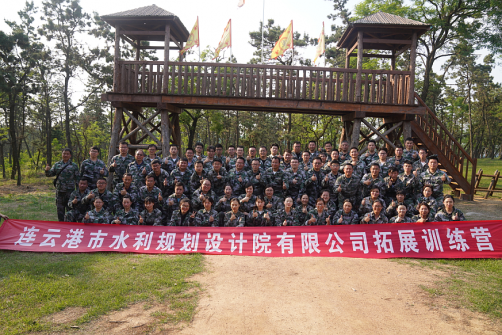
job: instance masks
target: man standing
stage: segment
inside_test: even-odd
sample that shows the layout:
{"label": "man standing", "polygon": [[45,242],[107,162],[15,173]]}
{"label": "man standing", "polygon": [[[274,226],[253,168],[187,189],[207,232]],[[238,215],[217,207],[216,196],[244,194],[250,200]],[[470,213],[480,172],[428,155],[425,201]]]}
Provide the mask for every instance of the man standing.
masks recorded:
{"label": "man standing", "polygon": [[148,156],[144,158],[145,163],[149,165],[150,165],[153,160],[161,160],[161,158],[156,154],[157,150],[157,146],[155,144],[152,144],[148,145]]}
{"label": "man standing", "polygon": [[309,196],[309,204],[314,207],[317,199],[321,196],[322,188],[322,182],[325,178],[325,174],[323,170],[321,170],[322,165],[322,161],[319,157],[315,157],[312,162],[313,168],[309,169],[306,173],[305,184],[304,182],[306,194]]}
{"label": "man standing", "polygon": [[432,185],[432,195],[436,200],[438,204],[442,204],[444,199],[443,188],[443,184],[449,184],[451,181],[445,172],[438,169],[438,159],[436,155],[428,156],[428,170],[422,173],[420,177],[420,187],[423,188],[423,186],[427,184]]}
{"label": "man standing", "polygon": [[292,155],[297,158],[299,162],[302,160],[302,153],[301,142],[297,141],[293,143],[293,150]]}
{"label": "man standing", "polygon": [[171,145],[169,150],[170,152],[170,156],[165,158],[161,166],[162,170],[163,168],[169,175],[176,168],[179,163],[178,148],[176,145]]}
{"label": "man standing", "polygon": [[143,149],[138,149],[135,154],[135,161],[130,163],[128,166],[127,173],[130,173],[133,177],[133,182],[137,189],[145,185],[145,180],[146,176],[150,171],[150,167],[145,161],[144,157],[145,155]]}
{"label": "man standing", "polygon": [[271,160],[271,167],[267,169],[263,175],[264,181],[266,186],[271,186],[274,190],[274,194],[282,200],[284,199],[284,194],[289,186],[289,182],[287,176],[287,175],[284,171],[280,170],[280,157],[274,156]]}
{"label": "man standing", "polygon": [[102,177],[108,177],[108,170],[104,162],[98,158],[100,151],[99,147],[93,146],[90,150],[89,154],[90,158],[83,161],[80,167],[80,178],[86,178],[88,181],[88,186],[90,190],[96,189],[97,184],[97,180]]}
{"label": "man standing", "polygon": [[123,141],[119,143],[119,154],[112,157],[110,166],[109,167],[109,171],[114,173],[113,184],[113,188],[122,181],[123,176],[126,172],[129,164],[135,161],[134,157],[128,153],[129,149],[127,143]]}
{"label": "man standing", "polygon": [[64,221],[65,213],[67,209],[70,194],[75,190],[75,186],[79,179],[79,171],[76,163],[72,162],[71,158],[72,154],[70,148],[65,148],[62,152],[62,160],[54,164],[52,168],[48,165],[46,166],[45,173],[47,177],[55,176],[54,185],[56,188],[56,200],[58,221]]}

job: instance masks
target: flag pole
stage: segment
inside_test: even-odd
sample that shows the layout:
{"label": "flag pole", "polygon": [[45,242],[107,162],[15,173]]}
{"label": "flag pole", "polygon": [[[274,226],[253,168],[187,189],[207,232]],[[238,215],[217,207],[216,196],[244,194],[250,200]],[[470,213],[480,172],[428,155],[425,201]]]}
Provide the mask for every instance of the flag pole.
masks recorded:
{"label": "flag pole", "polygon": [[262,30],[261,47],[261,62],[263,65],[263,59],[264,37],[264,16],[265,0],[263,0],[263,4],[262,21]]}
{"label": "flag pole", "polygon": [[231,18],[230,20],[230,33],[229,31],[230,37],[230,62],[231,60],[233,55],[232,48],[232,27]]}
{"label": "flag pole", "polygon": [[199,58],[199,64],[201,60],[200,53],[200,35],[199,31],[200,32],[199,18],[197,15],[197,24],[198,28],[197,32],[198,36],[197,35],[198,40],[199,44],[198,42]]}
{"label": "flag pole", "polygon": [[292,57],[292,61],[291,65],[293,65],[294,59],[294,33],[293,24],[293,20],[291,20],[291,28],[292,48],[293,52]]}

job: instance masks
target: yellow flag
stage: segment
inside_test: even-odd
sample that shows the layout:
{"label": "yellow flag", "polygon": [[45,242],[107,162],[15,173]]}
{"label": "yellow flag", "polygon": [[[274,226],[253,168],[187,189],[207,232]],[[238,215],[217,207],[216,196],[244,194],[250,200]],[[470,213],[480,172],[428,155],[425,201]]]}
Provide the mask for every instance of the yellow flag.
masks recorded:
{"label": "yellow flag", "polygon": [[183,53],[187,51],[191,48],[195,46],[199,46],[200,45],[199,38],[199,25],[198,16],[195,24],[190,34],[185,46],[181,51],[181,53]]}
{"label": "yellow flag", "polygon": [[294,48],[293,47],[293,22],[292,20],[290,24],[288,27],[282,34],[279,39],[276,43],[272,51],[271,55],[271,59],[275,59],[279,56],[283,55],[286,50]]}
{"label": "yellow flag", "polygon": [[323,26],[321,34],[318,40],[318,45],[316,51],[315,57],[314,59],[314,63],[316,62],[317,58],[321,55],[325,53],[325,42],[324,27],[324,23],[323,21]]}
{"label": "yellow flag", "polygon": [[231,19],[230,19],[224,31],[219,44],[215,51],[215,55],[213,59],[216,59],[219,55],[220,52],[224,49],[228,47],[231,47]]}

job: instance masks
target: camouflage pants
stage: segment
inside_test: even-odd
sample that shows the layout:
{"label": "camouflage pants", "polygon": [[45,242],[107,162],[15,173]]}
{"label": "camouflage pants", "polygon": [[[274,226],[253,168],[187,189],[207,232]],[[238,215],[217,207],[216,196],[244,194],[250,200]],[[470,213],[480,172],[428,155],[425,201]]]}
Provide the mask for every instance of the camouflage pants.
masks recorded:
{"label": "camouflage pants", "polygon": [[71,192],[61,192],[57,191],[56,194],[56,203],[57,209],[58,221],[63,222],[65,218],[65,213],[68,208],[67,206]]}
{"label": "camouflage pants", "polygon": [[83,222],[83,221],[85,214],[82,214],[80,211],[76,210],[71,210],[65,213],[64,220],[66,222]]}

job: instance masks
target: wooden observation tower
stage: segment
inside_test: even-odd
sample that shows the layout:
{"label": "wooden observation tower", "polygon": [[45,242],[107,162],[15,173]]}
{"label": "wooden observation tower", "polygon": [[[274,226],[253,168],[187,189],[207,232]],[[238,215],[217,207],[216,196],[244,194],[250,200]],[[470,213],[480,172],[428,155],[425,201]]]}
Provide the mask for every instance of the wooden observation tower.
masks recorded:
{"label": "wooden observation tower", "polygon": [[[346,67],[342,68],[195,62],[184,62],[181,53],[178,61],[170,61],[170,50],[181,50],[189,35],[187,30],[176,15],[153,5],[104,16],[101,18],[116,28],[114,81],[113,90],[102,95],[102,101],[110,101],[115,110],[109,153],[109,159],[116,153],[119,140],[129,140],[131,149],[145,148],[144,139],[151,138],[162,150],[162,154],[167,157],[170,143],[181,145],[179,114],[185,108],[321,114],[341,116],[344,126],[340,138],[365,151],[367,141],[372,138],[381,142],[392,150],[401,138],[413,137],[416,144],[426,146],[430,152],[438,155],[443,170],[447,171],[454,182],[450,185],[458,196],[463,189],[467,198],[472,198],[475,174],[476,160],[471,158],[414,91],[417,39],[430,29],[430,25],[382,12],[377,13],[351,23],[339,41],[337,47],[346,50]],[[164,49],[164,59],[159,61],[139,60],[142,49]],[[136,60],[120,60],[120,40],[130,43],[136,51]],[[383,69],[363,69],[364,57],[391,60]],[[366,118],[378,118],[383,120],[380,127],[374,127]],[[148,107],[157,109],[148,119],[142,110]],[[357,57],[357,68],[350,68],[350,57]],[[399,64],[405,63],[401,70],[396,69],[397,58],[401,56]],[[140,41],[147,41],[163,45],[142,45]],[[361,132],[362,124],[370,130],[367,134]]]}

